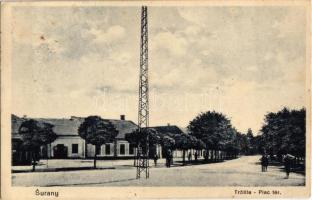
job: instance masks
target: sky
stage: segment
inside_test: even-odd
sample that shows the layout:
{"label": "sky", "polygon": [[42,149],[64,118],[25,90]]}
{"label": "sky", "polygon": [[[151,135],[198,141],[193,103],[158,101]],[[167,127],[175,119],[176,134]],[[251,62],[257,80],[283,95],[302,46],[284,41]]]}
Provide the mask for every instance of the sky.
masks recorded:
{"label": "sky", "polygon": [[[250,127],[257,134],[263,123],[265,113],[279,111],[284,106],[294,109],[305,107],[305,92],[306,10],[302,7],[231,7],[148,7],[150,108],[150,126],[171,124],[186,127],[190,121],[200,113],[213,110],[224,113],[231,121],[233,126],[243,133]],[[34,117],[65,118],[72,116],[81,116],[98,115],[110,119],[118,119],[121,114],[125,114],[127,119],[137,122],[139,70],[140,16],[141,7],[107,7],[103,6],[67,7],[28,7],[15,7],[13,11],[12,48],[12,113],[22,116]]]}

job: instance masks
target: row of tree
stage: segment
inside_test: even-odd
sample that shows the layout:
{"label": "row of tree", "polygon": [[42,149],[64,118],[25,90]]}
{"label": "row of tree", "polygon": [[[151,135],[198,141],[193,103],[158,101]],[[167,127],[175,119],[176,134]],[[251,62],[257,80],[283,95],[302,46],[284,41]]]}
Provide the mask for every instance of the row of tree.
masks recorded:
{"label": "row of tree", "polygon": [[[254,148],[254,143],[255,139],[250,128],[247,133],[248,134],[243,134],[237,131],[232,125],[230,120],[224,114],[213,111],[208,111],[200,114],[192,120],[189,124],[188,128],[190,135],[194,136],[199,139],[203,141],[206,153],[205,158],[207,160],[212,157],[215,157],[212,159],[216,159],[217,151],[222,151],[222,157],[237,157],[238,154],[254,154],[257,152]],[[212,155],[209,155],[209,152],[212,152]]]}
{"label": "row of tree", "polygon": [[[254,137],[250,128],[247,133],[243,134],[237,131],[232,125],[230,120],[224,114],[212,111],[201,113],[191,121],[188,126],[188,134],[175,134],[170,132],[163,134],[158,133],[154,128],[143,129],[139,132],[138,130],[126,135],[126,140],[137,147],[140,143],[144,152],[146,149],[147,142],[151,150],[157,145],[161,145],[165,151],[183,150],[183,163],[185,163],[185,154],[188,149],[200,150],[204,150],[206,160],[211,159],[221,159],[218,152],[222,152],[221,160],[225,157],[235,157],[239,154],[245,154],[268,153],[273,155],[277,154],[280,155],[290,153],[298,157],[305,157],[305,109],[297,110],[289,110],[285,108],[277,113],[268,113],[265,117],[264,124],[261,130],[262,135]],[[31,119],[23,122],[19,129],[19,133],[22,137],[22,145],[25,150],[32,152],[33,166],[34,171],[37,160],[36,156],[41,146],[53,142],[57,136],[53,131],[53,125],[40,122]],[[117,136],[118,132],[110,121],[105,120],[98,116],[88,116],[80,126],[77,133],[88,143],[95,145],[97,148],[104,144],[113,142]],[[94,166],[96,169],[96,152],[94,158]]]}
{"label": "row of tree", "polygon": [[[155,149],[156,145],[161,145],[163,149],[165,154],[170,150],[171,151],[178,150],[182,150],[183,152],[183,163],[185,164],[186,151],[190,149],[199,150],[203,149],[204,147],[204,143],[199,139],[191,135],[187,134],[176,134],[168,132],[163,134],[158,133],[155,129],[151,128],[147,129],[142,129],[141,131],[137,130],[129,134],[126,134],[126,139],[129,143],[134,145],[138,148],[139,143],[142,148],[143,153],[146,153],[146,147],[148,143],[150,149],[154,150],[150,152],[149,156],[152,157],[156,155]],[[146,141],[147,139],[148,137],[148,142]]]}
{"label": "row of tree", "polygon": [[230,121],[226,116],[221,113],[211,112],[202,113],[190,122],[188,128],[191,135],[193,135],[205,143],[205,148],[207,153],[211,150],[219,150],[236,155],[241,154],[249,155],[256,154],[268,154],[276,156],[281,159],[283,155],[290,154],[294,155],[298,160],[302,160],[305,158],[306,146],[306,112],[305,108],[297,110],[291,110],[287,108],[284,108],[277,112],[270,112],[264,116],[264,123],[258,135],[254,136],[251,129],[248,129],[247,133],[243,134],[239,132],[232,126]]}
{"label": "row of tree", "polygon": [[[137,130],[131,133],[126,135],[126,140],[135,146],[141,144],[144,152],[144,144],[147,144],[146,138],[149,138],[149,149],[155,149],[155,145],[161,145],[163,148],[165,153],[168,151],[181,150],[183,153],[183,163],[185,163],[186,151],[192,149],[197,151],[205,149],[205,159],[208,160],[210,158],[215,160],[220,158],[217,151],[222,151],[222,158],[227,157],[235,157],[242,152],[248,154],[252,148],[252,142],[253,137],[250,129],[247,136],[238,132],[232,126],[229,119],[221,113],[213,112],[200,113],[188,126],[189,134],[175,134],[170,132],[163,134],[158,133],[155,129],[150,128],[141,130],[141,133]],[[33,160],[33,170],[35,170],[36,160],[39,158],[33,155],[38,155],[41,146],[53,142],[57,136],[53,131],[53,125],[36,121],[36,120],[31,119],[23,122],[19,129],[23,141],[22,145],[25,150],[31,152]],[[97,148],[104,144],[113,142],[117,136],[118,132],[109,120],[105,120],[98,116],[88,116],[80,126],[77,133],[88,143],[93,145]],[[96,168],[97,156],[95,152],[94,157],[94,168]],[[209,157],[209,152],[213,152],[211,154]]]}
{"label": "row of tree", "polygon": [[210,159],[216,160],[231,157],[237,157],[238,154],[256,154],[259,150],[255,144],[258,138],[253,136],[251,129],[248,130],[247,134],[243,134],[239,132],[231,125],[231,121],[224,115],[221,113],[208,111],[199,115],[189,123],[188,130],[188,134],[183,134],[165,133],[160,134],[153,129],[147,129],[149,131],[141,130],[141,134],[137,131],[126,135],[126,140],[137,147],[140,142],[144,151],[147,135],[149,138],[149,148],[152,149],[156,145],[161,145],[165,152],[177,150],[182,150],[183,164],[185,161],[186,151],[191,149],[196,151],[200,150],[204,150],[204,156],[206,161]]}

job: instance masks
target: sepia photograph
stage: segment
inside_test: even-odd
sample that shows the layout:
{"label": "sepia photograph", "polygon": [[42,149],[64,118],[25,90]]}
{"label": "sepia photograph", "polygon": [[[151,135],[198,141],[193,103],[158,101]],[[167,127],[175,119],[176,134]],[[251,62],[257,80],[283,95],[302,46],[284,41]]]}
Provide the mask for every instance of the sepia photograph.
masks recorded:
{"label": "sepia photograph", "polygon": [[[199,4],[135,2],[131,3],[93,2],[70,3],[28,2],[6,2],[1,5],[2,40],[1,89],[1,169],[2,195],[10,190],[8,199],[18,198],[17,191],[24,189],[30,191],[24,198],[43,198],[62,197],[61,189],[71,191],[67,198],[78,198],[80,189],[86,193],[93,188],[105,188],[107,194],[110,189],[151,189],[154,193],[163,188],[169,190],[177,188],[188,190],[187,197],[196,197],[201,194],[190,196],[192,189],[206,188],[217,197],[284,197],[310,196],[310,120],[310,1],[303,1],[281,4],[246,4],[240,4]],[[222,196],[222,188],[233,188]],[[209,193],[203,192],[204,197],[210,197]],[[291,194],[291,188],[298,191]]]}

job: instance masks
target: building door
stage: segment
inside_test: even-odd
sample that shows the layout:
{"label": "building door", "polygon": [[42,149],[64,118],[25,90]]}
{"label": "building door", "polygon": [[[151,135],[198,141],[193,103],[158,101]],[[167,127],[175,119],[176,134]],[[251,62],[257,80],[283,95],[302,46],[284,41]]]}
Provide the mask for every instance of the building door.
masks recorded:
{"label": "building door", "polygon": [[95,146],[95,149],[96,155],[101,155],[101,146]]}
{"label": "building door", "polygon": [[53,149],[54,154],[54,158],[63,159],[63,158],[67,158],[68,148],[63,144],[57,144]]}
{"label": "building door", "polygon": [[120,144],[120,149],[119,154],[121,155],[125,155],[125,144]]}
{"label": "building door", "polygon": [[111,150],[110,147],[111,149],[110,144],[105,144],[105,155],[111,155]]}

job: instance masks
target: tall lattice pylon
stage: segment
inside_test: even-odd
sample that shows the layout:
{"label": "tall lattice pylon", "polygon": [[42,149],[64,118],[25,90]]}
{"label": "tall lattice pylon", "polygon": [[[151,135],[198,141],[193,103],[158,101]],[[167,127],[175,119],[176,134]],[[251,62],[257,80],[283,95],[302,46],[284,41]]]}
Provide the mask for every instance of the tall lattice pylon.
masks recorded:
{"label": "tall lattice pylon", "polygon": [[142,6],[141,15],[141,31],[140,54],[140,64],[139,87],[139,94],[138,117],[138,124],[139,132],[143,138],[139,141],[145,141],[139,143],[137,153],[137,178],[140,178],[142,173],[145,173],[147,179],[149,176],[149,141],[148,134],[144,134],[148,131],[149,123],[149,95],[148,72],[148,27],[147,10],[147,6]]}

